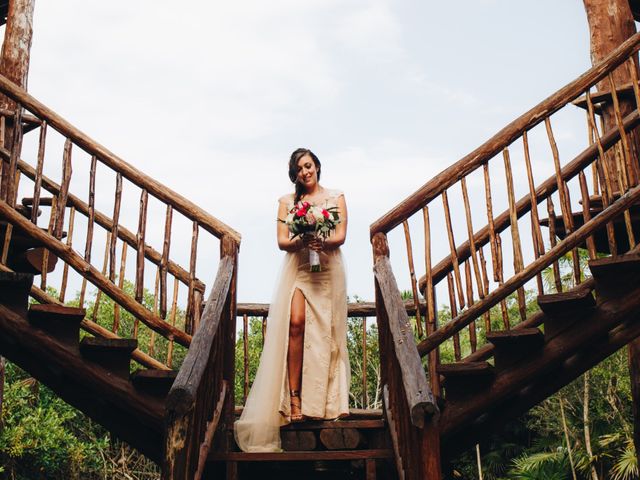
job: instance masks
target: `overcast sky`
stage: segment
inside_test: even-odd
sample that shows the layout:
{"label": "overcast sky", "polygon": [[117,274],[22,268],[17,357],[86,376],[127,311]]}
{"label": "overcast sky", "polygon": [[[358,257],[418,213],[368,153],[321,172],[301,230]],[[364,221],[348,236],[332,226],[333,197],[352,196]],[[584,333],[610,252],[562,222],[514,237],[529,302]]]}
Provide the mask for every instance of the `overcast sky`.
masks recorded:
{"label": "overcast sky", "polygon": [[588,28],[581,0],[464,0],[452,1],[330,0],[181,1],[155,0],[37,0],[29,88],[37,98],[130,163],[195,202],[243,234],[238,301],[268,302],[282,256],[275,243],[276,198],[292,189],[286,173],[290,152],[301,145],[312,149],[322,159],[322,185],[345,190],[350,216],[348,240],[343,250],[348,264],[348,294],[373,299],[371,248],[368,239],[368,225],[440,171],[476,147],[516,117],[589,68]]}

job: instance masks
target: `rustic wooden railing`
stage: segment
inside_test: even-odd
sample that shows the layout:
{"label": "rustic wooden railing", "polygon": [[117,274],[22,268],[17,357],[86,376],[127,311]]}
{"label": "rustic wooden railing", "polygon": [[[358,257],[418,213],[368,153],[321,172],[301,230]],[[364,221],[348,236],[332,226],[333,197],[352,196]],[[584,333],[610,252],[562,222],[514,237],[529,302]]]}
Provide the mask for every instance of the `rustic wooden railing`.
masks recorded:
{"label": "rustic wooden railing", "polygon": [[234,392],[236,296],[237,262],[238,245],[234,240],[224,237],[219,270],[201,319],[200,327],[194,336],[191,346],[168,396],[166,405],[167,421],[162,480],[178,480],[187,479],[200,480],[219,425],[221,431],[234,422]]}
{"label": "rustic wooden railing", "polygon": [[[372,351],[369,338],[371,334],[370,329],[376,315],[376,307],[374,302],[350,302],[347,306],[347,317],[358,322],[359,345],[354,346],[360,355],[353,358],[351,366],[352,376],[359,376],[361,382],[358,389],[353,387],[350,393],[352,407],[359,409],[380,409],[382,404],[382,387],[380,380],[375,371],[371,371],[369,366],[371,362],[372,355],[377,355],[377,351]],[[251,335],[257,335],[251,331],[250,321],[254,318],[259,319],[261,326],[258,341],[263,344],[267,327],[269,304],[259,303],[237,303],[237,314],[239,322],[243,327],[241,332],[242,356],[241,354],[242,363],[237,362],[236,377],[242,380],[242,398],[236,398],[237,406],[244,405],[249,391],[251,382],[250,373],[251,368],[250,353]],[[403,301],[403,307],[409,316],[415,316],[416,308],[413,301]],[[427,306],[423,303],[419,305],[423,314]]]}
{"label": "rustic wooden railing", "polygon": [[[617,256],[635,246],[639,235],[637,210],[632,208],[639,200],[638,134],[640,94],[638,83],[637,52],[640,47],[639,33],[628,40],[603,61],[520,117],[474,151],[442,172],[374,223],[370,230],[372,243],[404,244],[409,286],[416,302],[422,292],[428,306],[426,317],[417,315],[415,329],[420,339],[417,349],[421,356],[428,356],[429,383],[434,394],[440,397],[440,383],[437,368],[445,355],[451,361],[486,359],[492,349],[483,345],[487,331],[498,329],[521,328],[539,323],[539,316],[529,315],[532,302],[527,300],[526,289],[534,287],[538,294],[562,291],[568,281],[576,286],[585,280],[579,250],[584,247],[590,260],[603,250]],[[564,130],[560,136],[552,125],[574,128],[581,114],[576,105],[586,110],[586,146],[576,148],[575,141],[558,143],[569,135]],[[416,237],[424,243],[424,249],[419,252],[412,248]],[[381,355],[391,355],[391,344],[381,344]],[[448,302],[448,307],[436,308],[436,297]],[[418,266],[422,259],[425,270],[419,280]],[[402,396],[389,387],[391,400]],[[445,255],[439,263],[433,264],[433,255]],[[608,116],[609,122],[599,121],[597,115]],[[396,433],[406,442],[405,434],[400,430]],[[434,225],[443,225],[443,230],[435,231]],[[563,148],[573,152],[565,156]],[[543,205],[546,213],[538,211]]]}
{"label": "rustic wooden railing", "polygon": [[[82,327],[91,334],[110,338],[129,337],[139,339],[139,347],[133,358],[147,367],[170,369],[186,352],[175,345],[188,346],[200,322],[205,285],[198,276],[212,275],[216,260],[214,254],[218,240],[225,237],[239,243],[239,234],[188,200],[133,167],[74,127],[54,112],[0,75],[0,92],[16,103],[15,111],[0,111],[0,138],[4,140],[6,131],[12,132],[10,149],[0,142],[0,167],[16,181],[2,184],[2,215],[11,224],[2,230],[0,242],[1,269],[12,268],[6,262],[12,247],[12,236],[27,233],[47,248],[30,251],[27,261],[43,265],[40,284],[32,289],[32,294],[39,302],[58,303],[72,302],[82,307],[90,307]],[[63,266],[51,272],[56,257],[62,258]],[[69,299],[72,288],[79,292],[75,299]],[[17,204],[19,194],[25,197],[21,205]]]}

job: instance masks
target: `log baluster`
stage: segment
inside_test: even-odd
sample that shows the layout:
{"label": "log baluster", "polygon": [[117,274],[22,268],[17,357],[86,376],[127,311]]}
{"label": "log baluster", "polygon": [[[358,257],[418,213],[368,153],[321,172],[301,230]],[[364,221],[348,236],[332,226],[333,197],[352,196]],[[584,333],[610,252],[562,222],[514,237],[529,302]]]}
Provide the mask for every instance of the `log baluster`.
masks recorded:
{"label": "log baluster", "polygon": [[[524,270],[524,263],[517,216],[513,177],[509,151],[507,147],[503,151],[508,199],[510,219],[510,225],[513,253],[514,272],[517,274]],[[517,291],[518,310],[522,321],[526,320],[526,304],[524,288],[520,287]]]}
{"label": "log baluster", "polygon": [[[456,318],[458,314],[456,304],[455,296],[454,291],[453,278],[450,272],[447,275],[447,280],[449,296],[449,303],[450,307],[451,319]],[[453,334],[454,356],[456,361],[461,361],[461,350],[459,334],[458,332]]]}
{"label": "log baluster", "polygon": [[[171,325],[175,328],[177,316],[177,308],[179,288],[179,279],[176,277],[174,277],[172,303],[171,307],[170,316]],[[170,368],[172,367],[173,357],[174,343],[174,339],[171,337],[169,337],[169,341],[167,353],[167,358],[166,365]]]}
{"label": "log baluster", "polygon": [[422,322],[419,305],[420,301],[418,295],[417,282],[415,272],[412,245],[408,221],[404,220],[403,224],[408,262],[413,299],[416,310],[416,325],[418,335],[421,339],[424,335],[422,326]]}
{"label": "log baluster", "polygon": [[362,397],[362,408],[367,410],[368,406],[367,376],[367,317],[363,315],[362,320],[362,385],[363,390]]}
{"label": "log baluster", "polygon": [[[153,311],[154,315],[158,316],[159,304],[158,306],[159,298],[159,294],[160,272],[159,266],[156,270],[155,284],[154,289],[153,307]],[[149,355],[155,356],[155,345],[156,331],[151,330],[150,334],[148,350]]]}
{"label": "log baluster", "polygon": [[[535,192],[535,183],[531,165],[530,152],[528,140],[528,134],[525,130],[522,137],[523,141],[524,157],[527,175],[530,199],[531,199],[531,226],[535,260],[545,253],[543,240],[539,216],[537,198]],[[536,275],[538,293],[540,295],[544,294],[544,287],[541,273]]]}
{"label": "log baluster", "polygon": [[461,186],[465,211],[467,230],[470,248],[470,252],[479,298],[483,299],[485,295],[484,287],[482,282],[480,268],[477,256],[477,250],[475,242],[472,218],[469,197],[465,176],[461,180]]}
{"label": "log baluster", "polygon": [[[471,276],[471,267],[468,260],[464,262],[465,272],[465,278],[467,289],[467,304],[470,308],[475,302],[473,296],[473,285]],[[472,352],[476,352],[477,344],[476,321],[474,319],[469,325],[469,337],[471,349]]]}
{"label": "log baluster", "polygon": [[[579,172],[579,180],[581,192],[581,196],[583,212],[583,219],[585,224],[591,220],[590,205],[590,200],[586,178],[584,172]],[[590,260],[594,260],[597,256],[596,248],[593,236],[589,236],[586,241]]]}
{"label": "log baluster", "polygon": [[148,192],[144,188],[141,193],[139,213],[138,228],[136,239],[137,246],[136,267],[135,290],[135,298],[138,303],[142,303],[144,290],[144,266],[145,258],[144,253],[147,218]]}
{"label": "log baluster", "polygon": [[246,401],[249,389],[249,348],[248,344],[249,340],[248,331],[249,326],[248,321],[248,315],[244,313],[243,318],[243,354],[244,352],[243,361],[243,368],[244,372],[243,381],[243,405],[246,404]]}
{"label": "log baluster", "polygon": [[499,275],[498,254],[498,247],[497,249],[498,242],[495,229],[493,213],[492,198],[490,179],[489,167],[488,163],[484,163],[483,168],[487,216],[490,238],[490,243],[494,281],[497,282],[502,281]]}
{"label": "log baluster", "polygon": [[457,253],[453,230],[448,199],[447,190],[443,190],[442,195],[442,200],[444,209],[447,233],[450,249],[454,274],[458,295],[459,305],[461,309],[465,307],[465,302]]}
{"label": "log baluster", "polygon": [[167,267],[169,259],[172,225],[173,210],[171,205],[167,205],[164,234],[163,249],[160,265],[160,317],[165,319],[167,314]]}
{"label": "log baluster", "polygon": [[[484,289],[487,294],[489,293],[489,279],[483,249],[481,246],[478,250],[481,268],[483,285],[484,285]],[[483,316],[485,324],[485,331],[489,333],[492,329],[491,322],[491,313],[489,309]]]}
{"label": "log baluster", "polygon": [[[13,228],[12,224],[8,223],[6,229],[3,246],[1,258],[1,264],[6,265],[7,260],[12,236]],[[19,183],[21,178],[20,172],[18,170],[15,175],[13,184],[16,192],[17,192]]]}
{"label": "log baluster", "polygon": [[186,332],[190,334],[194,332],[195,325],[194,324],[195,313],[194,296],[194,289],[196,277],[196,261],[198,237],[198,223],[194,221],[193,224],[190,260],[190,262],[188,292],[186,318]]}
{"label": "log baluster", "polygon": [[72,171],[71,157],[72,143],[70,139],[66,139],[64,147],[63,160],[63,173],[60,191],[57,201],[57,206],[55,212],[55,225],[53,233],[56,239],[61,240],[64,226],[65,215]]}
{"label": "log baluster", "polygon": [[[105,244],[105,249],[103,261],[102,274],[106,276],[107,272],[109,256],[109,252],[111,247],[111,232],[107,232]],[[98,315],[102,294],[102,290],[98,289],[95,300],[92,316],[92,320],[97,323],[98,319]]]}
{"label": "log baluster", "polygon": [[[41,267],[41,284],[40,288],[45,291],[47,286],[47,277],[49,250],[44,250]],[[52,202],[50,210],[49,225],[48,223],[47,233],[51,236],[54,230],[56,218],[55,213],[57,210],[57,204],[58,196],[52,197]]]}
{"label": "log baluster", "polygon": [[34,184],[32,209],[31,214],[31,222],[37,225],[38,212],[40,203],[41,190],[42,184],[42,177],[46,145],[47,127],[47,122],[43,121],[40,128],[38,150],[37,156],[36,177]]}
{"label": "log baluster", "polygon": [[[547,199],[547,209],[549,220],[549,237],[551,249],[552,249],[556,246],[557,242],[555,231],[556,220],[554,204],[550,195]],[[557,260],[552,263],[552,269],[554,280],[555,287],[557,292],[562,292],[563,288],[562,283],[559,264]]]}
{"label": "log baluster", "polygon": [[[97,160],[96,156],[92,156],[90,165],[88,209],[87,220],[87,233],[86,237],[84,258],[87,263],[91,264],[91,254],[95,220],[95,188],[96,176]],[[85,293],[86,295],[87,280],[85,276],[83,278],[80,295],[79,304],[80,308],[84,308]]]}
{"label": "log baluster", "polygon": [[119,219],[121,206],[123,182],[122,175],[118,172],[116,176],[116,185],[114,206],[112,224],[112,229],[110,239],[110,243],[109,279],[113,282],[115,282],[116,267],[116,243],[118,239]]}
{"label": "log baluster", "polygon": [[[60,290],[59,297],[59,301],[64,304],[65,298],[68,279],[69,264],[65,262],[64,264]],[[69,230],[66,241],[66,245],[71,249],[74,234],[75,216],[76,209],[72,206],[70,210],[69,221]]]}
{"label": "log baluster", "polygon": [[[126,242],[122,242],[121,258],[119,274],[118,275],[118,287],[123,291],[124,284],[126,264],[128,246]],[[118,302],[114,302],[114,317],[112,327],[112,331],[117,334],[119,330],[120,322],[121,308]]]}
{"label": "log baluster", "polygon": [[[427,337],[437,330],[436,302],[433,282],[432,269],[431,236],[429,210],[428,205],[423,208],[424,235],[425,241],[425,269],[427,282],[426,283],[425,293],[427,313],[426,318],[426,327]],[[435,349],[428,355],[428,367],[430,383],[432,391],[436,396],[440,395],[439,381],[439,377],[437,371],[437,367],[439,364],[439,349]]]}
{"label": "log baluster", "polygon": [[617,128],[620,134],[620,139],[622,146],[622,157],[624,161],[623,169],[621,169],[626,181],[627,188],[631,185],[636,185],[638,181],[637,163],[635,166],[634,164],[629,141],[626,130],[624,129],[622,115],[615,83],[612,73],[609,73],[608,78],[614,109],[614,114]]}
{"label": "log baluster", "polygon": [[[598,129],[596,124],[594,108],[589,89],[586,93],[588,117],[598,151],[598,157],[595,162],[600,182],[602,199],[604,208],[607,208],[611,203],[613,195],[613,189],[610,176],[609,169]],[[617,256],[617,249],[613,224],[609,222],[606,227],[609,250],[613,256]]]}

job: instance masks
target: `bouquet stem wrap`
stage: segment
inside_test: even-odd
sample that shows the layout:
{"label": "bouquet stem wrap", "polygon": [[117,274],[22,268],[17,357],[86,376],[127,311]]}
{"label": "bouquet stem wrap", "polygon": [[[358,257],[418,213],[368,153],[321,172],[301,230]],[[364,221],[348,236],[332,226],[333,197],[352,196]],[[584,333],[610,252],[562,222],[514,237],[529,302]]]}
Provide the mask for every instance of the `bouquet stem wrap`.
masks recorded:
{"label": "bouquet stem wrap", "polygon": [[310,271],[313,272],[320,272],[321,270],[320,257],[319,252],[310,249],[309,251],[309,255]]}

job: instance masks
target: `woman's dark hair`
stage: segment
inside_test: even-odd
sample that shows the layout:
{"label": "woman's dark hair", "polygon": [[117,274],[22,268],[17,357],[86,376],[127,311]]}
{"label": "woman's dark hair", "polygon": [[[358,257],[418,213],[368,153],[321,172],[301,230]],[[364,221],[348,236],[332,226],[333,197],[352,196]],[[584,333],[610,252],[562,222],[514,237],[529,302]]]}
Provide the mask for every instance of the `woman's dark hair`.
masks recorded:
{"label": "woman's dark hair", "polygon": [[306,155],[309,155],[313,161],[316,167],[318,180],[320,179],[321,167],[321,163],[317,156],[310,150],[305,148],[297,148],[291,155],[289,162],[289,169],[288,171],[290,180],[295,184],[295,194],[294,203],[298,202],[304,193],[304,186],[298,182],[298,163],[301,158]]}

